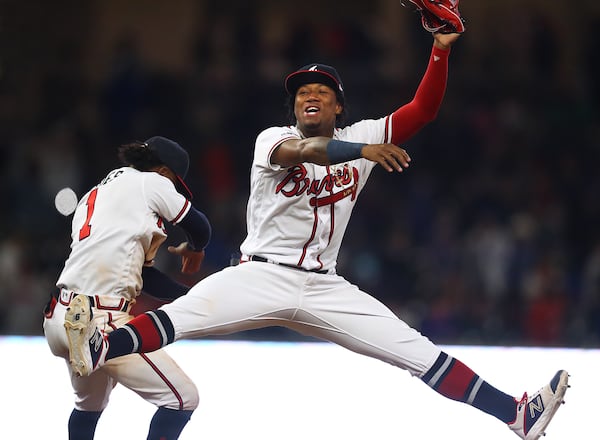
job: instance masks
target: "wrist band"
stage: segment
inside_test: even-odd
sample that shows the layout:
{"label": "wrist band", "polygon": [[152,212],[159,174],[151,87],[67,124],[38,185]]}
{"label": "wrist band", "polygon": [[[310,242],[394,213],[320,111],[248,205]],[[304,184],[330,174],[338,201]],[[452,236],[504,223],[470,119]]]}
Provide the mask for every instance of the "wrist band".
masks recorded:
{"label": "wrist band", "polygon": [[331,139],[327,145],[327,155],[331,164],[335,164],[357,159],[362,157],[361,153],[363,147],[367,144],[347,142],[334,139]]}

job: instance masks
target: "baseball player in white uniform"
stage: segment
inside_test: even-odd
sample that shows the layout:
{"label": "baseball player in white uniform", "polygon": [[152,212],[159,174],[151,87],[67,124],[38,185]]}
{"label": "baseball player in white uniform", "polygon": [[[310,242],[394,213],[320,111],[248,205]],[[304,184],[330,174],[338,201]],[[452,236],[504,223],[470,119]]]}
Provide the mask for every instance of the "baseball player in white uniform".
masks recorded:
{"label": "baseball player in white uniform", "polygon": [[[530,396],[526,393],[518,399],[493,387],[464,364],[439,348],[426,337],[410,327],[383,304],[336,273],[336,260],[351,213],[370,174],[377,164],[389,172],[401,172],[409,166],[410,158],[405,150],[397,146],[408,139],[436,116],[445,92],[450,47],[460,34],[436,34],[426,71],[412,100],[384,117],[361,121],[339,128],[344,111],[345,97],[342,81],[333,67],[317,63],[307,65],[286,77],[285,84],[294,113],[294,126],[268,128],[257,136],[251,172],[251,187],[247,210],[247,236],[241,245],[241,263],[209,276],[191,288],[188,294],[157,310],[138,317],[119,330],[102,338],[101,330],[89,322],[89,306],[85,297],[76,303],[69,314],[73,367],[84,376],[108,360],[132,352],[153,350],[179,339],[222,334],[269,326],[284,326],[306,335],[323,339],[406,370],[445,397],[469,404],[505,423],[520,437],[529,440],[540,437],[562,401],[568,382],[568,373],[560,369],[549,383]],[[102,344],[92,344],[101,337]]]}
{"label": "baseball player in white uniform", "polygon": [[[210,225],[205,216],[190,204],[191,194],[183,181],[189,165],[188,153],[171,139],[158,136],[145,141],[121,146],[118,156],[126,166],[110,171],[102,181],[81,198],[73,216],[71,252],[57,281],[57,287],[45,311],[44,332],[53,355],[69,359],[69,342],[64,326],[66,313],[75,295],[85,296],[93,311],[94,321],[108,333],[131,320],[131,307],[142,290],[165,301],[186,293],[188,288],[174,281],[151,266],[157,251],[166,238],[165,220],[179,226],[186,232],[188,241],[169,251],[182,256],[182,272],[192,273],[198,270],[204,257],[204,249],[210,238]],[[80,376],[67,364],[75,397],[75,407],[69,419],[69,438],[80,440],[93,439],[98,419],[107,405],[112,390],[119,382],[158,408],[151,422],[147,439],[156,440],[177,439],[198,404],[198,392],[193,382],[163,349],[146,354],[134,354],[111,360],[89,376]]]}

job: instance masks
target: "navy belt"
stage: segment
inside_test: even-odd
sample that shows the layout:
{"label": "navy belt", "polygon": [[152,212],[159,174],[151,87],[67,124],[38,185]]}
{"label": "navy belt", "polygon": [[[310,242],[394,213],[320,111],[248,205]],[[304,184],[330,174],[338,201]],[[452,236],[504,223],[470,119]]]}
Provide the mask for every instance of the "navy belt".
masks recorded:
{"label": "navy belt", "polygon": [[307,269],[300,266],[283,263],[279,263],[257,255],[248,256],[248,261],[252,261],[270,263],[287,267],[307,272],[311,272],[321,274],[326,274],[330,271],[326,270]]}

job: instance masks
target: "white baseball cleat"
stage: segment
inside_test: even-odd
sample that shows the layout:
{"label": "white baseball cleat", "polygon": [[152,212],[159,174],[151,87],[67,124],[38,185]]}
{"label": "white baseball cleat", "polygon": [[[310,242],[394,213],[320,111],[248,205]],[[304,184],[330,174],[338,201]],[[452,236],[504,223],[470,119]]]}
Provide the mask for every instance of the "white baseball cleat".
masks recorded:
{"label": "white baseball cleat", "polygon": [[71,366],[78,376],[88,376],[103,365],[105,361],[105,357],[108,350],[108,343],[102,331],[96,327],[92,320],[93,316],[90,298],[85,295],[76,295],[71,301],[64,318],[64,325],[67,335],[69,345],[70,359]]}
{"label": "white baseball cleat", "polygon": [[536,440],[547,433],[544,432],[557,410],[564,402],[563,398],[568,387],[568,382],[569,374],[564,370],[560,370],[555,375],[551,381],[530,397],[525,393],[517,406],[517,413],[515,421],[509,424],[509,428],[521,438],[525,440]]}

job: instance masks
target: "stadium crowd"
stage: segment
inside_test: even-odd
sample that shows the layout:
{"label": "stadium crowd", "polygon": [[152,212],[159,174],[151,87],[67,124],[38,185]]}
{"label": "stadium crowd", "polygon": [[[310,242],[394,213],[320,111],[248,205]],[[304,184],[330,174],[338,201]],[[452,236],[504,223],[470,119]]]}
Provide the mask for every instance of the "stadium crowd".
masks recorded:
{"label": "stadium crowd", "polygon": [[[153,55],[176,50],[167,43],[179,27],[160,7],[145,6],[138,27],[128,6],[119,2],[58,2],[42,5],[33,16],[24,5],[5,6],[0,72],[0,196],[5,211],[0,221],[0,334],[41,335],[41,311],[69,250],[70,221],[54,209],[54,194],[68,185],[80,196],[112,169],[118,144],[159,134],[176,139],[189,150],[192,162],[188,180],[195,195],[194,203],[208,215],[215,229],[202,273],[194,277],[181,277],[177,260],[161,253],[157,265],[188,285],[229,263],[245,234],[245,206],[254,138],[266,125],[280,120],[285,99],[283,77],[298,67],[316,60],[336,67],[344,80],[350,120],[383,115],[411,98],[426,63],[431,40],[422,30],[418,19],[396,2],[380,0],[339,10],[335,3],[308,1],[300,14],[296,2],[190,1],[171,2],[180,14],[192,5],[185,60],[175,66],[153,62]],[[375,171],[356,208],[339,261],[338,271],[387,303],[406,320],[439,343],[597,347],[600,343],[600,178],[597,170],[600,156],[600,64],[597,55],[600,8],[591,1],[572,9],[567,1],[545,2],[530,0],[501,10],[494,2],[464,2],[460,8],[467,20],[467,32],[452,50],[448,90],[437,120],[404,146],[413,158],[409,171],[400,175]],[[129,26],[114,27],[102,51],[90,52],[101,39],[100,20],[129,21]],[[164,36],[165,44],[152,46],[144,38],[145,31]],[[271,331],[256,333],[261,338],[299,337]]]}

